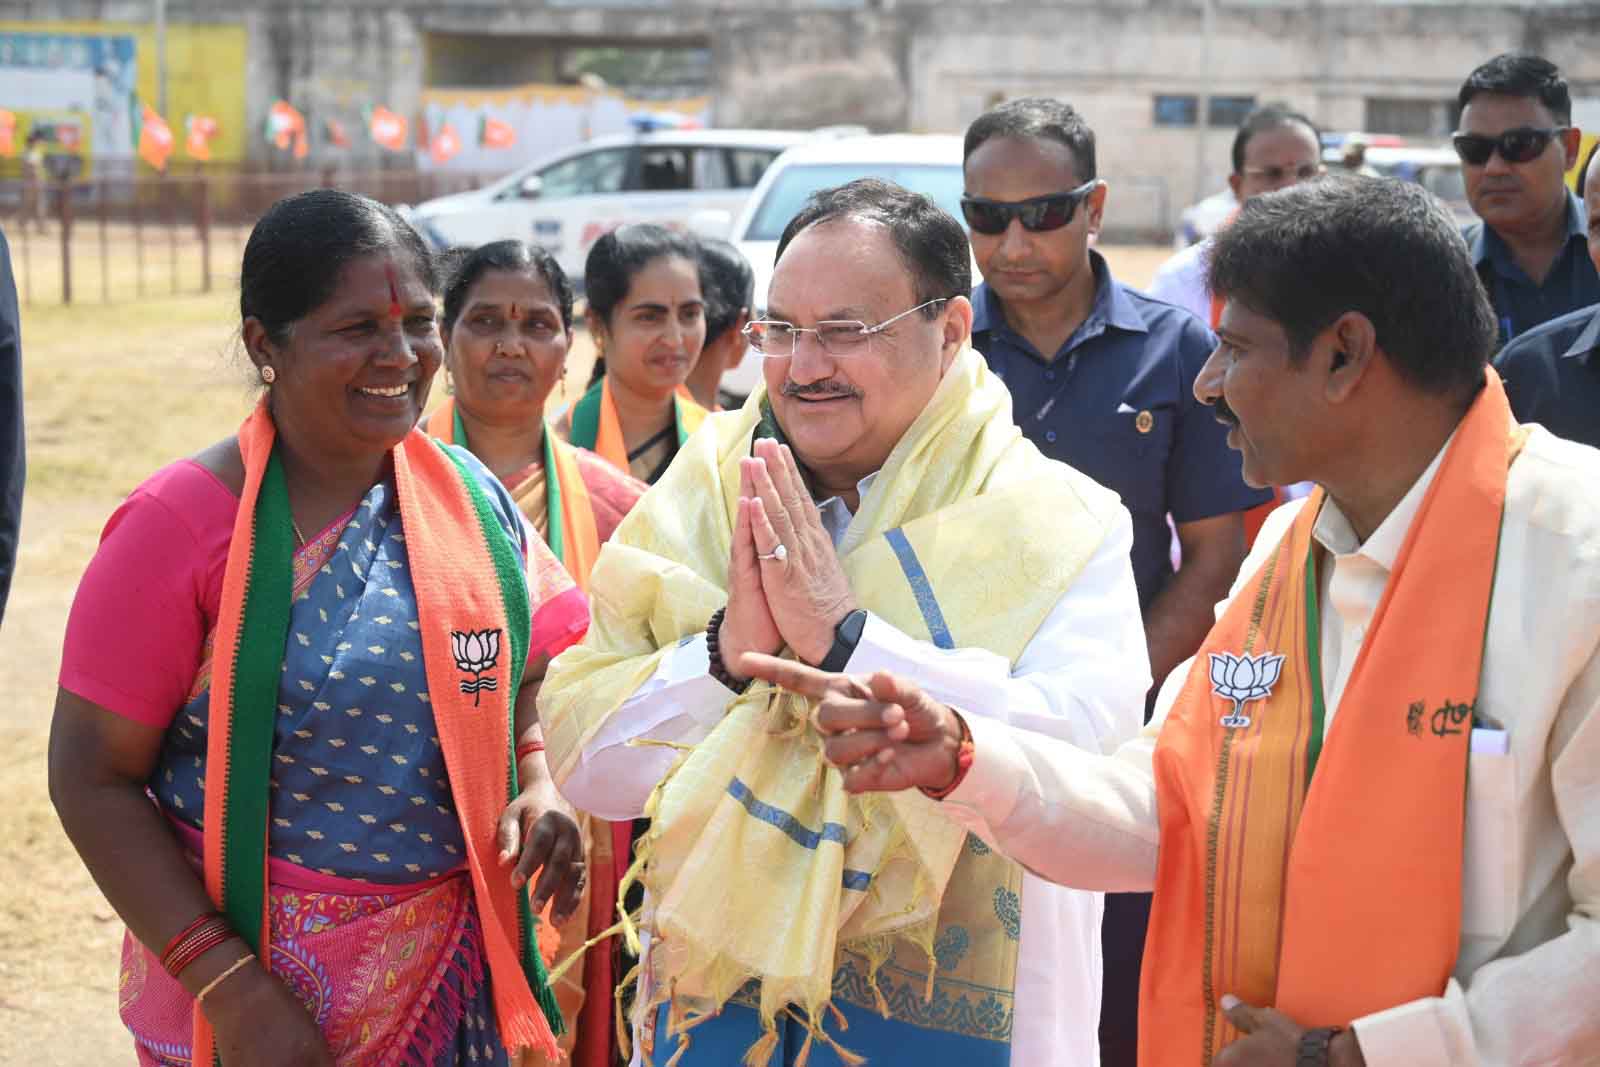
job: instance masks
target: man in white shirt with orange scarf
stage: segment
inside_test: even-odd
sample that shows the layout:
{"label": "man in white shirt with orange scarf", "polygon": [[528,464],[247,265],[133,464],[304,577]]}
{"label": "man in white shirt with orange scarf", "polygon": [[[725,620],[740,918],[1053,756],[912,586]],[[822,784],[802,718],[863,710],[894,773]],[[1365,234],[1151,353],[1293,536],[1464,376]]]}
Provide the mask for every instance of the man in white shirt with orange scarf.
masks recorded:
{"label": "man in white shirt with orange scarf", "polygon": [[1496,336],[1492,313],[1451,219],[1423,190],[1403,183],[1329,179],[1253,200],[1217,241],[1209,281],[1226,300],[1218,346],[1195,388],[1232,425],[1247,479],[1257,484],[1313,479],[1320,488],[1271,518],[1198,656],[1166,680],[1151,728],[1110,756],[1090,752],[937,703],[908,683],[874,682],[875,700],[852,679],[749,656],[745,670],[824,697],[816,718],[849,790],[948,789],[945,812],[1036,873],[1078,888],[1156,892],[1141,999],[1141,1064],[1229,1067],[1591,1065],[1600,1053],[1600,659],[1600,452],[1515,423],[1497,377],[1484,368]]}

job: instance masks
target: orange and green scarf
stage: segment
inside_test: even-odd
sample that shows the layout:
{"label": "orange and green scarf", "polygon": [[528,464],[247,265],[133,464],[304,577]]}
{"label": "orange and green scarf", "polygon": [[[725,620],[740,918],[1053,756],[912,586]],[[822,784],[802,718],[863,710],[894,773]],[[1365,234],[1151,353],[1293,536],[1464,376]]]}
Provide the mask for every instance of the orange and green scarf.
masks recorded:
{"label": "orange and green scarf", "polygon": [[[581,588],[587,591],[588,576],[598,556],[600,545],[590,492],[581,476],[575,447],[562,440],[546,422],[543,448],[548,546]],[[454,399],[448,399],[423,423],[426,432],[440,440],[470,449],[466,429]],[[516,497],[517,487],[508,487]],[[620,469],[628,469],[625,460]]]}
{"label": "orange and green scarf", "polygon": [[[628,450],[609,383],[609,376],[604,376],[594,384],[574,406],[571,419],[571,443],[594,452],[624,472],[630,469]],[[708,412],[693,399],[686,386],[679,385],[674,396],[674,408],[677,436],[677,446],[681,447],[704,421]]]}
{"label": "orange and green scarf", "polygon": [[[526,894],[516,892],[497,863],[497,817],[519,790],[513,748],[514,708],[530,643],[531,609],[522,560],[475,479],[459,459],[420,433],[412,433],[392,453],[398,503],[407,540],[431,702],[462,829],[502,1040],[510,1050],[533,1046],[554,1057],[561,1019],[538,952]],[[264,401],[237,433],[246,476],[226,564],[214,649],[205,795],[204,870],[207,891],[259,959],[268,959],[267,848],[270,774],[278,689],[290,617],[293,541],[287,486],[275,443],[275,427]],[[215,1057],[213,1034],[201,1011],[195,1017],[195,1063],[210,1063]]]}
{"label": "orange and green scarf", "polygon": [[[1318,488],[1262,568],[1233,600],[1206,640],[1161,732],[1154,757],[1161,844],[1141,988],[1140,1061],[1142,1067],[1202,1067],[1239,1036],[1217,1007],[1223,994],[1279,1009],[1304,1026],[1346,1026],[1363,1015],[1443,992],[1456,960],[1460,928],[1466,773],[1509,464],[1522,441],[1498,378],[1489,370],[1485,387],[1464,418],[1406,536],[1339,705],[1335,728],[1326,739],[1320,656],[1317,557],[1313,529],[1325,494]],[[1371,967],[1373,945],[1383,945],[1384,967]]]}

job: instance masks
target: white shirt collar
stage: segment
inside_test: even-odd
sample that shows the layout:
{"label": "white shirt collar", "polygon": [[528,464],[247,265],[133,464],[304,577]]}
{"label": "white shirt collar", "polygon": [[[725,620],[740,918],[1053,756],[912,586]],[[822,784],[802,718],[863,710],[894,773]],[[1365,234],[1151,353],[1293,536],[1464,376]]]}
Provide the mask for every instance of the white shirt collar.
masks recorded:
{"label": "white shirt collar", "polygon": [[1455,435],[1454,430],[1427,468],[1364,543],[1360,541],[1351,523],[1331,497],[1327,497],[1313,528],[1313,536],[1320,545],[1337,558],[1359,554],[1387,571],[1392,571],[1411,525]]}
{"label": "white shirt collar", "polygon": [[[822,522],[836,548],[840,544],[853,517],[853,513],[839,496],[833,496],[817,503]],[[880,472],[876,471],[861,479],[857,484],[858,496],[858,505],[866,499],[869,492]]]}

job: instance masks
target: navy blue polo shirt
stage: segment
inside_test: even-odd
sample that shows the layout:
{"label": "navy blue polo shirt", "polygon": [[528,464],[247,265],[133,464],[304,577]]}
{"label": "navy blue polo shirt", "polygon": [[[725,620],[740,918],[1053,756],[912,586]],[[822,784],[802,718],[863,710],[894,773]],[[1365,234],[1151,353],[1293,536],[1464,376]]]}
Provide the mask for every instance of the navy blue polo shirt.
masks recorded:
{"label": "navy blue polo shirt", "polygon": [[1239,511],[1271,499],[1270,491],[1252,489],[1242,481],[1240,455],[1226,445],[1226,429],[1193,394],[1194,381],[1216,343],[1212,332],[1188,311],[1152,298],[1114,281],[1101,254],[1090,250],[1097,295],[1088,317],[1048,362],[1027,340],[1008,327],[999,299],[982,283],[975,289],[973,343],[1011,390],[1018,425],[1046,456],[1067,463],[1118,493],[1133,517],[1132,561],[1142,609],[1147,608],[1173,575],[1167,515],[1179,524]]}
{"label": "navy blue polo shirt", "polygon": [[1503,379],[1512,410],[1519,422],[1538,423],[1556,435],[1600,448],[1600,302],[1542,325],[1518,337],[1495,358],[1495,365]]}
{"label": "navy blue polo shirt", "polygon": [[1539,325],[1600,301],[1600,276],[1588,254],[1585,210],[1582,201],[1568,190],[1566,242],[1542,284],[1536,284],[1516,263],[1504,240],[1480,219],[1462,230],[1478,272],[1492,302],[1499,326],[1499,342],[1501,346]]}

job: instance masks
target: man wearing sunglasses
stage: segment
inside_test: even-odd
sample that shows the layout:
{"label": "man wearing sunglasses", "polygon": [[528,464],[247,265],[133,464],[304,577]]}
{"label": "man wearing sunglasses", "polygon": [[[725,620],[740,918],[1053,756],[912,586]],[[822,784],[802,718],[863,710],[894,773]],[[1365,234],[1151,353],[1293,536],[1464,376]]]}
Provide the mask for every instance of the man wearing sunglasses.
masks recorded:
{"label": "man wearing sunglasses", "polygon": [[1571,124],[1571,103],[1567,83],[1554,63],[1534,55],[1507,52],[1481,65],[1467,78],[1459,92],[1460,128],[1452,140],[1462,163],[1468,200],[1481,219],[1464,231],[1477,268],[1496,312],[1501,345],[1537,325],[1600,301],[1600,274],[1587,256],[1583,206],[1565,185],[1564,175],[1576,162],[1582,132]]}
{"label": "man wearing sunglasses", "polygon": [[604,549],[590,587],[595,616],[585,642],[551,665],[540,699],[554,774],[573,801],[609,819],[653,815],[639,852],[647,893],[639,1039],[653,1062],[709,1067],[737,1064],[934,1064],[1095,1067],[1101,896],[1046,885],[942,819],[931,802],[857,805],[822,759],[809,708],[740,673],[746,652],[779,654],[863,676],[889,669],[962,706],[1004,706],[1009,720],[1098,753],[1136,734],[1149,676],[1130,554],[1132,524],[1114,494],[1036,449],[1014,426],[1010,393],[969,345],[971,264],[962,225],[926,197],[866,178],[814,194],[782,233],[763,313],[743,330],[766,383],[740,411],[712,415]]}
{"label": "man wearing sunglasses", "polygon": [[[1494,361],[1505,382],[1509,402],[1520,421],[1540,424],[1559,436],[1600,448],[1600,302],[1544,324],[1514,339]],[[1587,208],[1589,257],[1600,271],[1600,143],[1591,150],[1580,176],[1580,190]]]}
{"label": "man wearing sunglasses", "polygon": [[[1243,511],[1271,499],[1271,493],[1246,486],[1223,429],[1194,397],[1191,385],[1216,342],[1203,321],[1118,283],[1089,239],[1101,226],[1108,188],[1095,175],[1094,134],[1077,111],[1061,101],[1031,97],[1005,103],[977,119],[966,132],[963,206],[983,283],[974,291],[974,343],[1013,394],[1015,418],[1025,434],[1047,455],[1081,471],[1118,493],[1134,519],[1132,558],[1154,677],[1161,678],[1197,649],[1245,554]],[[1108,896],[1104,926],[1105,984],[1100,1032],[1102,1064],[1134,1067],[1138,979],[1149,897]],[[1175,524],[1183,556],[1180,571],[1173,570],[1169,515]]]}

